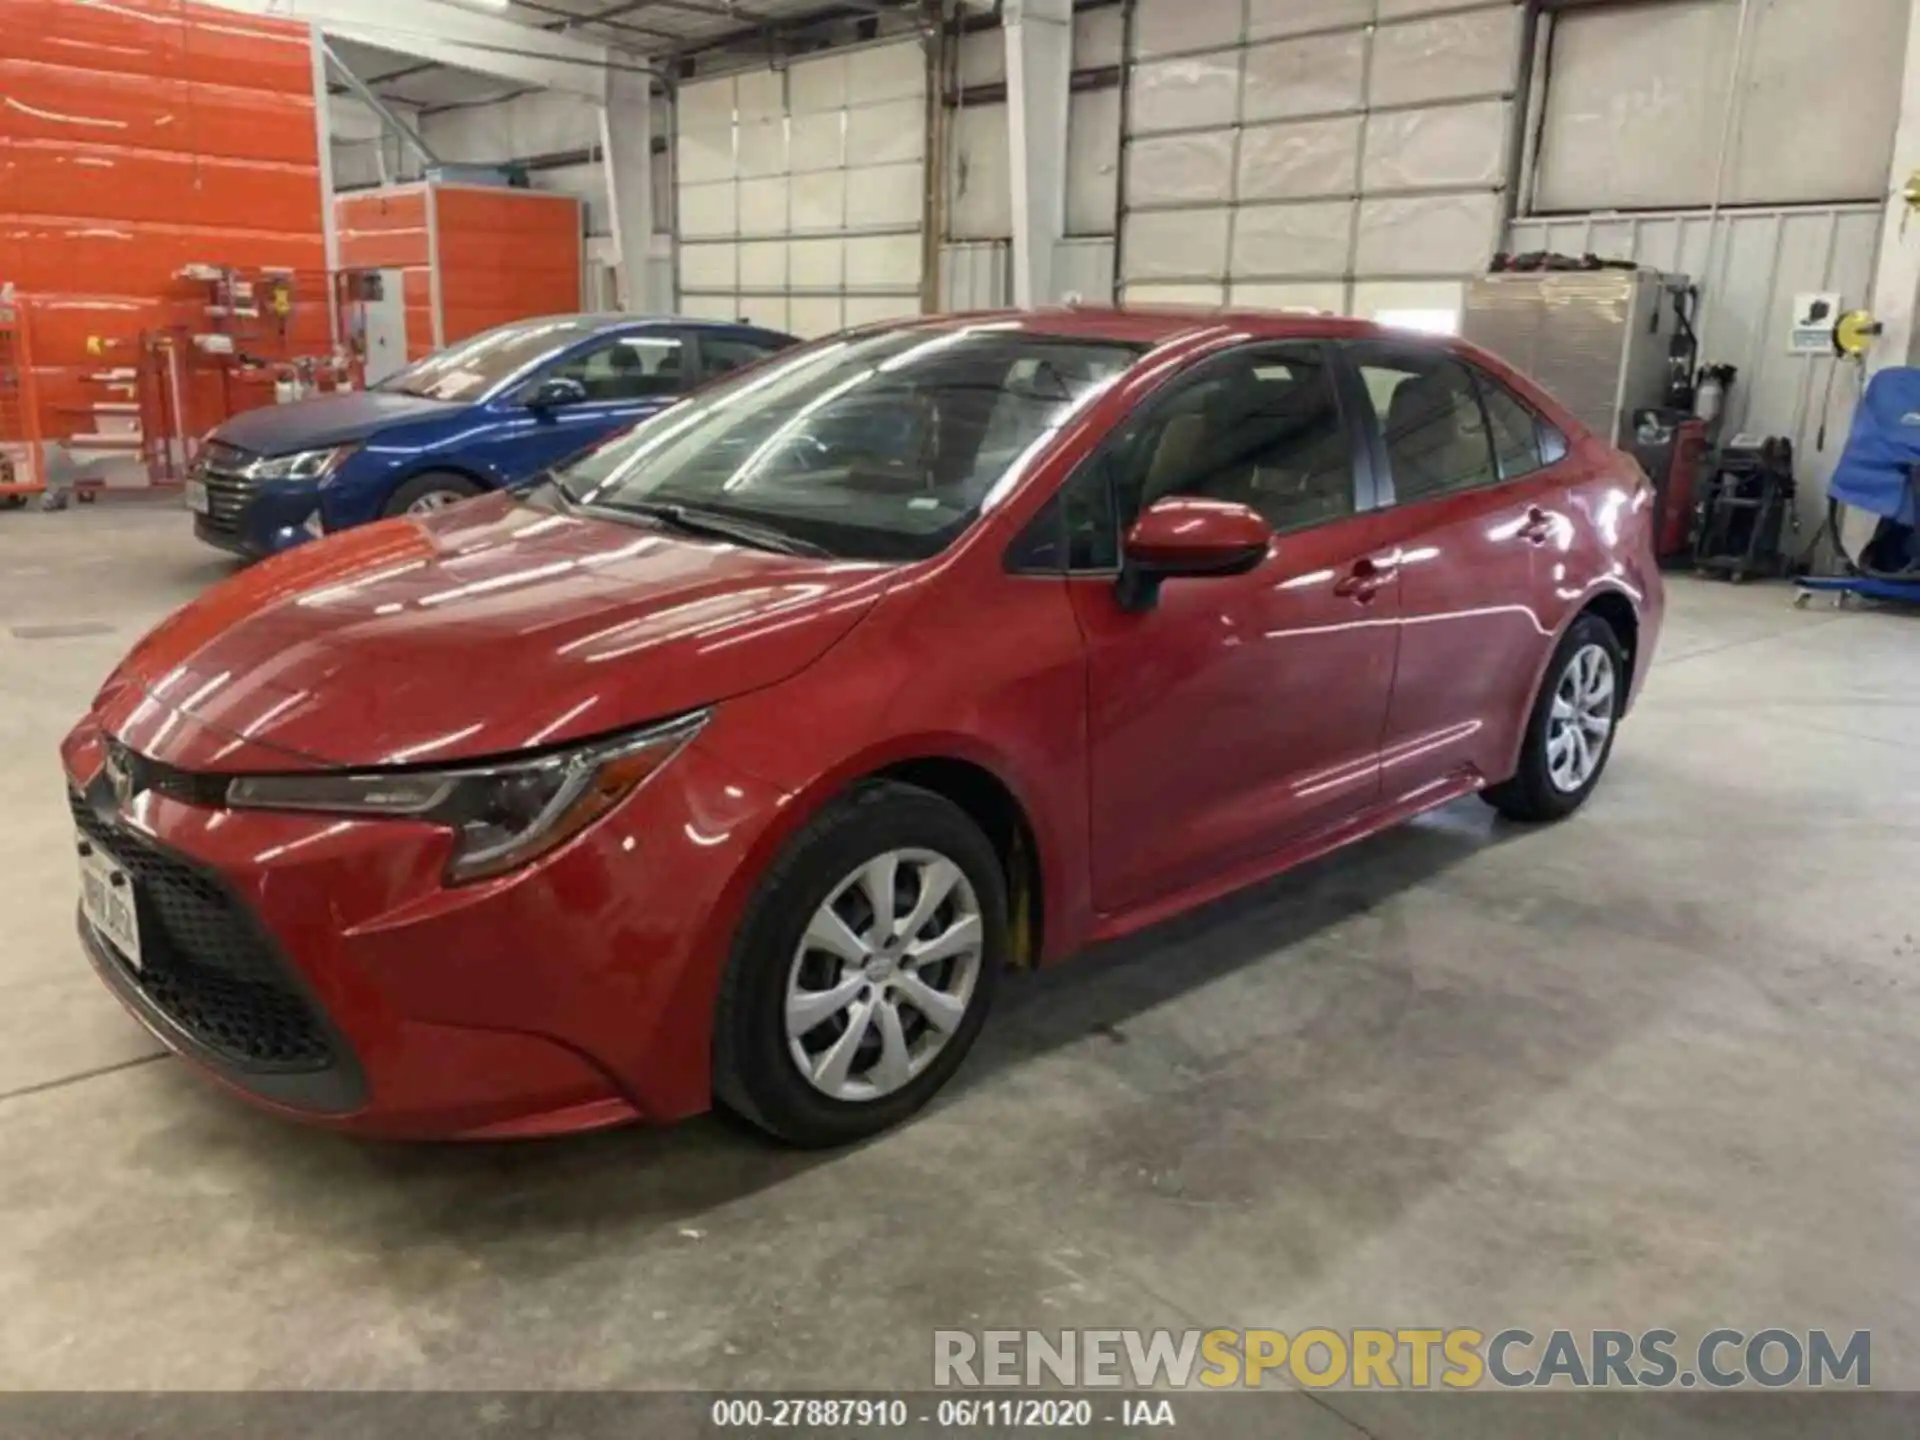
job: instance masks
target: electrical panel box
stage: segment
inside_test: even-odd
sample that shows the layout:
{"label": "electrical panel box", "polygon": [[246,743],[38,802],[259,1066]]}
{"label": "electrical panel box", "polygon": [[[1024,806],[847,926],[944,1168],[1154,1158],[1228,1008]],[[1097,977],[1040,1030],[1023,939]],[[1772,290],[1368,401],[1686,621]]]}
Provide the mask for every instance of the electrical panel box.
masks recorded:
{"label": "electrical panel box", "polygon": [[1672,342],[1679,323],[1668,290],[1687,286],[1685,277],[1649,270],[1616,269],[1578,272],[1497,273],[1468,283],[1461,323],[1462,337],[1490,351],[1541,385],[1598,435],[1623,448],[1631,443],[1634,412],[1663,405],[1671,375]]}

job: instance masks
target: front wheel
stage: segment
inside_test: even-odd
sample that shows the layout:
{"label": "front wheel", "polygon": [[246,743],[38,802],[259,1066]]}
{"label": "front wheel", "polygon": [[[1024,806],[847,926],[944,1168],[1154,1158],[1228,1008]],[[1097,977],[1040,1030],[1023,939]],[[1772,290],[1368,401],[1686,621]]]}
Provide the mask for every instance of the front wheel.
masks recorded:
{"label": "front wheel", "polygon": [[1530,716],[1518,771],[1511,779],[1482,791],[1484,799],[1502,814],[1517,821],[1538,822],[1561,819],[1583,804],[1596,786],[1608,760],[1626,693],[1626,655],[1612,626],[1596,615],[1583,615],[1571,627],[1555,653]]}
{"label": "front wheel", "polygon": [[830,806],[794,839],[763,880],[736,938],[715,1014],[714,1094],[727,1108],[791,1144],[813,1147],[851,1142],[895,1124],[922,1106],[955,1072],[979,1032],[1007,949],[1006,882],[993,846],[964,812],[939,795],[908,785],[884,782],[865,785]]}
{"label": "front wheel", "polygon": [[484,493],[484,487],[465,476],[449,472],[427,472],[409,479],[396,490],[383,509],[386,517],[427,514],[455,503]]}

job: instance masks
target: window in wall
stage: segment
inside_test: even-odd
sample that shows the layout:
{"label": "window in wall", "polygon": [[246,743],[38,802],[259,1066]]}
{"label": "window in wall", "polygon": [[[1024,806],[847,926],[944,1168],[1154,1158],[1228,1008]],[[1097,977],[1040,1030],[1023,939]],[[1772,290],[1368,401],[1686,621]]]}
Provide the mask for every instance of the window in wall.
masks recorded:
{"label": "window in wall", "polygon": [[1467,370],[1461,363],[1438,353],[1361,346],[1354,356],[1381,428],[1396,500],[1404,503],[1489,485],[1498,479],[1488,425]]}
{"label": "window in wall", "polygon": [[1124,449],[1118,473],[1121,514],[1128,515],[1170,494],[1243,502],[1262,514],[1278,531],[1293,530],[1349,516],[1354,510],[1353,463],[1326,354],[1318,345],[1267,349],[1219,361],[1148,418]]}

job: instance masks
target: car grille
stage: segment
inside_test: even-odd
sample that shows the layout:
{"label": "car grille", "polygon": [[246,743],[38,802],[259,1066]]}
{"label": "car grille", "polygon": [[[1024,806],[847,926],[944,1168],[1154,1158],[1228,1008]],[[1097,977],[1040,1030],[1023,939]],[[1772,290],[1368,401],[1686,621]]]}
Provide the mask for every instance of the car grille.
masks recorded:
{"label": "car grille", "polygon": [[135,971],[121,959],[126,978],[166,1017],[213,1054],[243,1070],[291,1072],[328,1069],[336,1058],[320,1015],[289,978],[284,965],[243,904],[214,876],[158,848],[130,830],[104,819],[84,797],[69,791],[73,819],[84,836],[105,848],[132,879],[141,934],[142,968]]}
{"label": "car grille", "polygon": [[243,449],[217,441],[210,441],[203,448],[194,467],[194,477],[205,485],[208,493],[208,511],[198,518],[199,525],[207,531],[220,536],[237,535],[246,509],[253,495],[254,484],[241,473],[254,457]]}

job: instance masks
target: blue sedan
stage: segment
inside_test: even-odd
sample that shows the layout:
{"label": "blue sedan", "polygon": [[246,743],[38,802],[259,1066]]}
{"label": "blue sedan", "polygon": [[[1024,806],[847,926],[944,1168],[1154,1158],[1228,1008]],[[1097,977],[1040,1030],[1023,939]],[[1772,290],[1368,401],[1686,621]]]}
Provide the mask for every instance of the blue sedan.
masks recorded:
{"label": "blue sedan", "polygon": [[668,405],[697,385],[798,343],[790,336],[746,325],[613,315],[530,318],[465,339],[360,393],[333,394],[242,413],[210,432],[185,487],[198,538],[251,559],[384,517],[433,509],[487,491],[530,483],[546,469]]}

